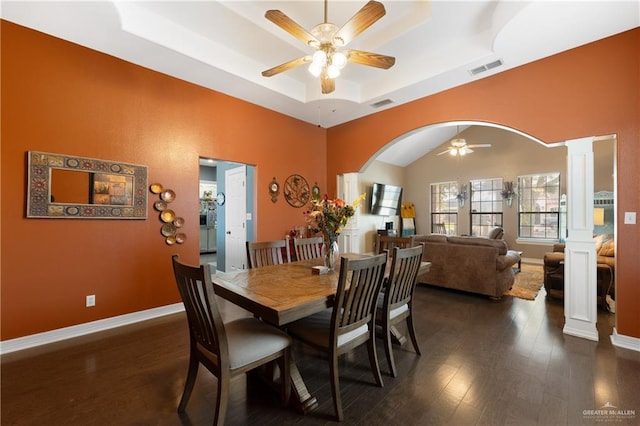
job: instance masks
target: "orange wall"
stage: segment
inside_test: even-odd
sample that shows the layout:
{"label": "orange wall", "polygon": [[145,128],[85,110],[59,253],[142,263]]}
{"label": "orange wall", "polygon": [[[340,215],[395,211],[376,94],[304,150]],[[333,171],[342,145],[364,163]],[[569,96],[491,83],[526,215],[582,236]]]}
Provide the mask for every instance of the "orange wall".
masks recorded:
{"label": "orange wall", "polygon": [[[178,251],[186,261],[198,262],[198,156],[256,164],[257,239],[280,238],[290,227],[302,224],[301,209],[293,209],[282,199],[272,204],[267,189],[273,175],[282,183],[289,174],[298,173],[321,186],[321,191],[335,194],[335,173],[357,171],[373,153],[396,137],[412,129],[436,122],[464,119],[483,120],[513,127],[549,142],[593,135],[618,134],[619,237],[618,242],[618,333],[640,338],[640,288],[636,277],[640,276],[638,226],[621,225],[623,211],[640,211],[640,127],[640,29],[339,126],[328,131],[239,100],[217,93],[1,20],[2,75],[1,162],[1,341],[177,302],[169,258]],[[186,219],[187,244],[167,247],[159,233],[160,223],[151,206],[155,198],[150,195],[148,220],[62,220],[25,218],[25,154],[30,149],[148,165],[150,182],[158,182],[177,191],[174,210]],[[85,295],[97,294],[97,307],[84,308]]]}
{"label": "orange wall", "polygon": [[[640,28],[628,32],[462,86],[338,126],[328,130],[328,155],[327,176],[360,170],[368,159],[383,146],[402,134],[425,125],[456,120],[476,120],[500,124],[517,129],[548,143],[590,136],[617,134],[617,186],[618,196],[617,287],[616,291],[617,313],[617,332],[623,335],[640,338],[640,263],[637,258],[640,251],[640,233],[638,225],[623,225],[624,211],[640,211],[640,90]],[[336,184],[329,180],[330,192]]]}
{"label": "orange wall", "polygon": [[[281,183],[291,174],[300,173],[312,184],[316,181],[326,192],[326,130],[251,104],[1,20],[2,75],[1,162],[1,341],[123,314],[179,302],[171,269],[170,256],[177,251],[185,261],[198,262],[199,204],[198,200],[199,156],[241,162],[256,165],[256,239],[281,238],[291,227],[303,225],[302,209],[290,207],[282,197],[272,204],[267,185],[275,175]],[[148,165],[149,183],[158,182],[176,191],[177,196],[172,205],[177,214],[186,218],[187,244],[167,247],[159,231],[161,224],[153,207],[154,195],[149,193],[148,220],[73,220],[25,218],[26,152],[32,150],[97,158]],[[84,308],[87,294],[96,294],[96,308]]]}

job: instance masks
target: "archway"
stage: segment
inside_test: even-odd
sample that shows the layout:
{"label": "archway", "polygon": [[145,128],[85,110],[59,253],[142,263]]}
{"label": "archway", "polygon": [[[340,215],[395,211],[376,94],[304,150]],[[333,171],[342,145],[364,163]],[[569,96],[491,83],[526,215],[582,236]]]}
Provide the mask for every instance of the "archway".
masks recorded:
{"label": "archway", "polygon": [[[396,149],[404,144],[406,149],[414,148],[414,151],[421,152],[422,148],[418,148],[414,145],[419,142],[425,131],[438,130],[432,133],[437,136],[440,135],[442,139],[438,139],[424,142],[428,147],[423,157],[434,156],[431,152],[440,150],[442,142],[447,143],[448,138],[452,137],[451,131],[442,138],[443,130],[454,128],[458,126],[465,126],[465,135],[469,134],[473,136],[473,132],[469,133],[468,126],[474,127],[481,127],[497,129],[509,133],[520,141],[533,141],[538,148],[549,153],[558,150],[555,156],[560,157],[563,164],[562,172],[563,180],[569,171],[567,163],[567,152],[565,148],[569,143],[562,142],[554,144],[546,144],[536,138],[514,129],[509,128],[505,126],[473,121],[452,121],[454,122],[443,123],[427,126],[412,131],[398,137],[388,143],[381,148],[370,158],[366,161],[359,174],[364,177],[364,182],[362,182],[359,190],[362,191],[372,177],[367,176],[367,172],[371,167],[376,168],[377,173],[381,170],[387,174],[384,178],[394,178],[393,165],[381,167],[378,164],[380,157],[385,158],[398,159],[397,155],[385,155],[390,150]],[[587,315],[588,319],[586,329],[583,327],[576,333],[573,327],[565,327],[565,333],[576,335],[594,340],[597,340],[597,331],[595,328],[595,321],[597,314],[595,311],[596,295],[595,286],[595,262],[592,257],[589,261],[594,267],[593,277],[587,277],[592,284],[585,286],[583,285],[574,289],[573,296],[584,293],[584,298],[576,302],[585,309],[579,312],[582,316],[589,306],[593,305],[593,312]],[[403,183],[407,188],[406,193],[409,197],[415,196],[420,189],[416,190],[412,190],[412,183],[416,181],[433,181],[433,179],[425,179],[424,170],[429,168],[424,162],[412,168],[423,171],[422,175],[417,175],[411,170],[412,166],[404,166],[406,173],[395,173],[395,177],[399,176],[404,179]],[[590,228],[589,236],[585,241],[581,241],[581,244],[594,245],[591,233],[593,232],[593,209],[585,208],[584,206],[593,205],[593,184],[590,189],[591,201],[582,199],[578,204],[582,203],[581,214],[585,218],[590,216],[590,224],[585,224]],[[590,178],[593,183],[594,172],[593,161],[590,166],[590,170],[580,170],[580,175],[574,175],[574,181],[584,182]],[[358,220],[365,229],[362,236],[365,241],[364,246],[365,250],[369,246],[367,236],[371,223],[367,221],[366,215]],[[518,249],[528,246],[517,239],[516,239],[510,241],[510,247]],[[565,304],[574,308],[564,310],[571,316],[571,312],[575,312],[575,307],[576,301],[565,298]],[[615,155],[613,147],[609,156],[612,173],[614,177],[615,163],[614,161]],[[418,219],[418,233],[423,233],[430,228],[425,225],[424,219],[422,222],[422,227]],[[612,190],[615,188],[615,182],[612,176],[608,187]],[[414,153],[414,157],[410,159],[412,163],[419,163],[422,157],[417,158]],[[563,186],[563,192],[567,193],[572,189]],[[526,252],[531,255],[536,251],[527,248]],[[527,163],[531,163],[531,156],[526,156]],[[542,253],[539,253],[537,257],[541,263]],[[426,205],[426,197],[419,200]],[[515,226],[512,226],[512,232],[517,234]],[[458,178],[458,171],[451,172]],[[512,168],[518,168],[518,164],[514,163]],[[493,153],[492,156],[504,157],[503,156]],[[615,145],[615,137],[607,137],[613,140]],[[474,141],[472,142],[487,142],[486,140]],[[579,278],[584,285],[583,277]],[[566,322],[571,323],[569,317]],[[590,144],[588,149],[593,150]],[[550,163],[546,159],[544,163]],[[451,178],[451,176],[444,178],[446,179]],[[549,250],[547,247],[542,250]],[[577,270],[581,266],[576,266]],[[555,148],[550,151],[549,148]],[[601,140],[606,138],[598,138]],[[475,152],[472,156],[476,156]]]}

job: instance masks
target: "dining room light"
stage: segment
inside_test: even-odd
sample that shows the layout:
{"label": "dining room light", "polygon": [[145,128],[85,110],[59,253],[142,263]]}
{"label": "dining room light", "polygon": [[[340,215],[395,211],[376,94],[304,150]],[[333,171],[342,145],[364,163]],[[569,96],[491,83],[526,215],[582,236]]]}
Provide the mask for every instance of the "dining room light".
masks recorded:
{"label": "dining room light", "polygon": [[344,68],[346,66],[347,62],[347,57],[344,53],[340,52],[335,52],[332,56],[332,64],[340,69]]}
{"label": "dining room light", "polygon": [[332,64],[327,67],[327,76],[332,79],[333,79],[339,76],[340,74],[340,69],[336,66]]}
{"label": "dining room light", "polygon": [[324,72],[328,78],[333,79],[337,78],[340,74],[341,70],[346,66],[348,59],[344,53],[335,51],[334,47],[330,45],[322,45],[312,56],[312,61],[308,68],[309,72],[315,77],[319,77]]}

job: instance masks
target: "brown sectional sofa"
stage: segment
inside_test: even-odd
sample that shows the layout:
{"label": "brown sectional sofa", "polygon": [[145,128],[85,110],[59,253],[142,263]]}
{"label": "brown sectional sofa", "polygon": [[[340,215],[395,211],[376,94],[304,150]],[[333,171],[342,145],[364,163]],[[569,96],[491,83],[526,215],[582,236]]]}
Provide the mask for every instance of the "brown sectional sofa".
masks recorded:
{"label": "brown sectional sofa", "polygon": [[428,273],[418,276],[418,283],[422,283],[466,291],[490,296],[494,298],[500,298],[513,284],[515,278],[513,268],[521,258],[517,251],[509,250],[504,240],[481,237],[462,237],[431,234],[432,235],[413,235],[413,245],[424,243],[425,248],[422,260],[431,262],[431,267]]}

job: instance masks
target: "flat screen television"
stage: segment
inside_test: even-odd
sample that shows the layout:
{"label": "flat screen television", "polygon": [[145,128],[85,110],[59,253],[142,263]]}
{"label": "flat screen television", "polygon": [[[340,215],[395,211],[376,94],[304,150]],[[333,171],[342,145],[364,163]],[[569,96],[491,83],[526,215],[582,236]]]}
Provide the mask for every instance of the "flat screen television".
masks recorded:
{"label": "flat screen television", "polygon": [[402,187],[378,183],[374,183],[372,190],[370,208],[370,213],[373,215],[390,216],[396,216],[400,214],[402,194]]}

